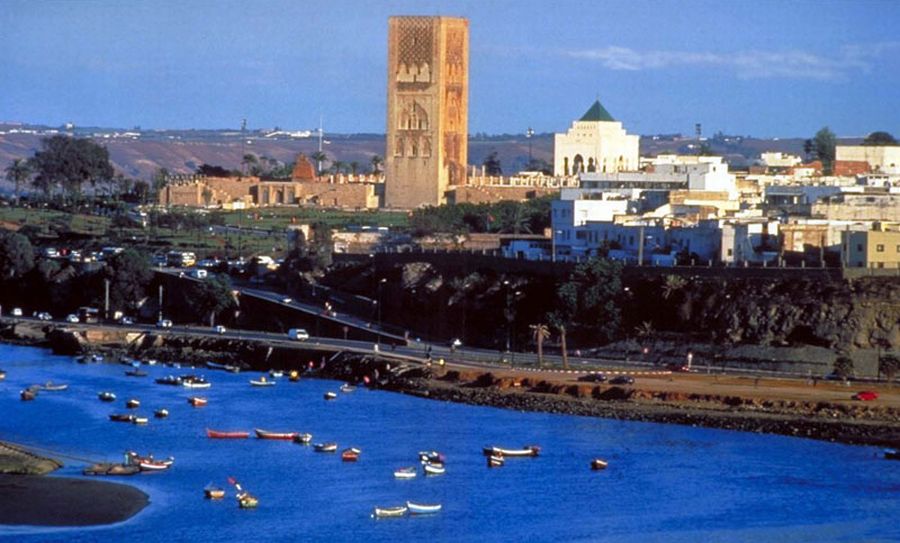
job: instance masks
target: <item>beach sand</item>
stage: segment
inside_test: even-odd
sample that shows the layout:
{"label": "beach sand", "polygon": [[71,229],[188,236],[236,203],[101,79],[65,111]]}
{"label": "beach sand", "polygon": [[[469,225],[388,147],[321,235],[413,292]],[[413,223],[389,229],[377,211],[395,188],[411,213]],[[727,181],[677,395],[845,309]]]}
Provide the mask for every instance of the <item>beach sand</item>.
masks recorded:
{"label": "beach sand", "polygon": [[0,475],[0,524],[12,525],[65,526],[84,526],[114,523],[124,521],[141,511],[149,502],[148,496],[136,488],[119,484],[79,479],[25,475]]}

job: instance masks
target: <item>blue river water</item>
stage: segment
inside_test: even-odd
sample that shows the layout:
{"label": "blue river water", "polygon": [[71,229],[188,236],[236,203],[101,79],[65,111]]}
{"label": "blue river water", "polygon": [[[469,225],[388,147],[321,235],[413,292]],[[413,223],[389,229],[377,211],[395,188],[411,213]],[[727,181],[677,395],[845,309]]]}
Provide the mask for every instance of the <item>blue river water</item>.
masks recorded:
{"label": "blue river water", "polygon": [[[126,377],[120,364],[80,364],[42,349],[0,345],[0,367],[9,373],[0,384],[0,439],[35,445],[77,457],[118,461],[125,449],[177,459],[170,471],[101,480],[134,485],[150,495],[150,505],[131,519],[115,525],[87,528],[0,527],[0,538],[22,541],[210,541],[226,537],[243,541],[757,541],[900,541],[900,463],[882,460],[877,449],[785,437],[679,426],[502,410],[427,400],[363,388],[326,403],[322,393],[338,389],[339,382],[308,379],[261,389],[249,386],[248,379],[259,374],[204,371],[213,388],[201,392],[153,384],[154,377],[195,371],[154,366],[146,378]],[[342,463],[340,457],[288,442],[257,440],[210,440],[204,429],[312,432],[315,440],[362,448],[359,463]],[[418,450],[438,450],[446,454],[446,475],[394,480],[393,469],[416,464]],[[204,500],[203,487],[212,481],[226,488],[229,475],[261,499],[257,510],[240,510],[231,494],[223,501]],[[488,469],[480,448],[492,444],[513,448],[536,443],[544,449],[538,458],[508,459],[504,468]],[[444,504],[437,515],[376,520],[370,517],[373,507],[400,505],[406,500]],[[147,427],[109,422],[109,413],[126,411],[123,402],[132,397],[142,400],[138,413],[152,417]],[[34,402],[19,401],[20,388],[50,380],[71,385],[66,392],[41,392]],[[55,475],[79,477],[84,464],[69,461]],[[610,462],[607,471],[591,472],[588,462],[598,456]],[[186,402],[190,395],[206,395],[209,405],[195,409]],[[97,392],[113,390],[119,397],[113,405],[98,401]],[[163,406],[171,412],[169,419],[153,420],[152,411]]]}

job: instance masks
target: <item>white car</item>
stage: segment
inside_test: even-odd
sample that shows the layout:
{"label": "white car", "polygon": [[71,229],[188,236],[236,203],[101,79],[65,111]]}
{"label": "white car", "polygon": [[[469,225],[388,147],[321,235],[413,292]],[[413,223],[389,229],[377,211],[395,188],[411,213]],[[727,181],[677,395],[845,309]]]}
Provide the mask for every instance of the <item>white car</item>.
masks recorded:
{"label": "white car", "polygon": [[131,317],[127,316],[122,316],[119,320],[119,324],[124,325],[133,325],[134,323],[133,319]]}
{"label": "white car", "polygon": [[293,302],[292,298],[288,297],[285,297],[281,299],[282,302],[286,304],[289,304]]}
{"label": "white car", "polygon": [[171,320],[167,319],[158,320],[156,324],[157,328],[171,328],[173,324]]}
{"label": "white car", "polygon": [[70,314],[65,317],[66,322],[73,323],[79,323],[79,319],[77,315],[73,314]]}
{"label": "white car", "polygon": [[16,307],[12,309],[11,315],[14,316],[22,316],[23,314],[22,309],[17,307]]}
{"label": "white car", "polygon": [[39,312],[35,314],[36,318],[43,321],[48,321],[52,320],[52,316],[47,312]]}
{"label": "white car", "polygon": [[290,329],[287,334],[289,338],[298,341],[307,341],[310,337],[308,333],[305,329]]}
{"label": "white car", "polygon": [[217,325],[212,329],[218,334],[224,334],[227,330],[225,326],[221,325]]}

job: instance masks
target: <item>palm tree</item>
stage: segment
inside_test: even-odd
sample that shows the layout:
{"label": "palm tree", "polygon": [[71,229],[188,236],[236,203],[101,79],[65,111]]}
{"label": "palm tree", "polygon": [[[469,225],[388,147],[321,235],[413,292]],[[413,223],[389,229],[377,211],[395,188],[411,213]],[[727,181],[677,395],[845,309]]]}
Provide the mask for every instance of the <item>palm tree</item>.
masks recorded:
{"label": "palm tree", "polygon": [[538,362],[539,369],[543,366],[543,342],[550,337],[550,331],[547,325],[540,323],[529,326],[533,334],[533,338],[537,346]]}
{"label": "palm tree", "polygon": [[254,165],[258,165],[258,160],[256,156],[252,153],[246,153],[243,157],[241,162],[244,174],[248,173],[248,168]]}
{"label": "palm tree", "polygon": [[376,154],[371,157],[370,162],[372,169],[373,173],[378,173],[383,162],[384,162],[382,157]]}
{"label": "palm tree", "polygon": [[339,175],[346,168],[346,164],[342,161],[334,160],[331,168],[335,175]]}
{"label": "palm tree", "polygon": [[360,163],[356,161],[352,161],[349,166],[352,174],[355,176],[357,173],[359,169]]}
{"label": "palm tree", "polygon": [[564,369],[569,369],[567,347],[566,328],[565,324],[561,323],[557,323],[557,329],[560,335],[560,345],[562,353],[562,357]]}
{"label": "palm tree", "polygon": [[20,184],[28,179],[32,172],[29,163],[24,159],[16,159],[5,169],[6,175],[6,179],[13,182],[15,185],[14,193],[17,206],[19,202],[19,190]]}
{"label": "palm tree", "polygon": [[313,160],[316,161],[316,174],[321,176],[322,170],[322,163],[328,160],[327,156],[324,152],[320,151],[316,151],[310,155]]}
{"label": "palm tree", "polygon": [[663,298],[667,299],[682,289],[687,285],[687,281],[684,277],[675,275],[666,275],[662,288]]}

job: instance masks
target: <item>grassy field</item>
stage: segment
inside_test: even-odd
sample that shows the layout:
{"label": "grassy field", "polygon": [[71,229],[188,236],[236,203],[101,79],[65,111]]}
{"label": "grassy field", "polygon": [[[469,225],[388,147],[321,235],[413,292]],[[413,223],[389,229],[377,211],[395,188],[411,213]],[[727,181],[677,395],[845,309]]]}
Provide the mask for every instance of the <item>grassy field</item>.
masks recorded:
{"label": "grassy field", "polygon": [[343,228],[349,226],[384,226],[392,228],[405,228],[408,224],[408,215],[404,212],[372,211],[349,211],[292,207],[267,208],[225,212],[218,212],[225,218],[226,224],[230,225],[266,229],[286,229],[288,225],[322,222],[333,228]]}

